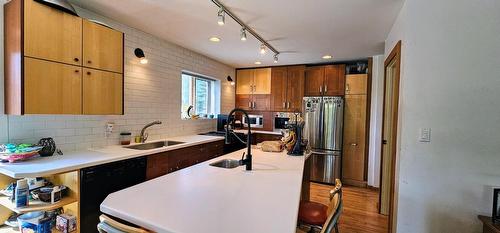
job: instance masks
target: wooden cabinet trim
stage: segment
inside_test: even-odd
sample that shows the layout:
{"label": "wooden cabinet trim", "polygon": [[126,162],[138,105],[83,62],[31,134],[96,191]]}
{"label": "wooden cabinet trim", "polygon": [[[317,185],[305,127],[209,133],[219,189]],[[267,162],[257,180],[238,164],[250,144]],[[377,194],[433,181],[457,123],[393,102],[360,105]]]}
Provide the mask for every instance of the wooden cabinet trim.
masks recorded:
{"label": "wooden cabinet trim", "polygon": [[23,8],[24,3],[23,0],[14,0],[7,2],[4,6],[4,79],[5,103],[4,110],[6,114],[20,115],[24,114],[24,102],[23,79],[24,75],[23,60],[24,29],[23,24],[24,13]]}

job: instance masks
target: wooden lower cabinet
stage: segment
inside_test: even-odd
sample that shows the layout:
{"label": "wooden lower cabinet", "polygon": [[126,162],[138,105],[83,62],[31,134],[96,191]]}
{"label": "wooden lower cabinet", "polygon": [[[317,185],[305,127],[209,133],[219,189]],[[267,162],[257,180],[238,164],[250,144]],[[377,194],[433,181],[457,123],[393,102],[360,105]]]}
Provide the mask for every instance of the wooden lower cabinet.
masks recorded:
{"label": "wooden lower cabinet", "polygon": [[164,152],[148,156],[147,161],[147,167],[146,176],[147,180],[153,179],[157,177],[165,175],[197,164],[223,155],[224,140],[192,146],[171,151]]}
{"label": "wooden lower cabinet", "polygon": [[255,145],[262,142],[267,141],[277,141],[281,140],[282,136],[280,135],[269,134],[257,133],[252,133],[252,144]]}

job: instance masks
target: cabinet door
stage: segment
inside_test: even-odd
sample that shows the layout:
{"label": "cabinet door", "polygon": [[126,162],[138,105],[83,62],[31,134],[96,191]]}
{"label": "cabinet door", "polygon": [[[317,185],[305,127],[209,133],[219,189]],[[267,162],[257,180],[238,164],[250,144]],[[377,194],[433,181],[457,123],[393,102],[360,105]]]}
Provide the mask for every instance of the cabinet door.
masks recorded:
{"label": "cabinet door", "polygon": [[252,69],[245,69],[243,70],[237,70],[236,85],[236,94],[251,94],[253,90],[254,74],[254,70]]}
{"label": "cabinet door", "polygon": [[118,115],[123,114],[123,75],[118,73],[101,71],[92,69],[84,68],[83,81],[83,113],[90,115]]}
{"label": "cabinet door", "polygon": [[271,94],[271,68],[261,68],[259,69],[255,69],[254,78],[254,87],[253,94]]}
{"label": "cabinet door", "polygon": [[82,19],[59,10],[36,2],[36,1],[28,0],[30,1],[24,1],[25,5],[24,24],[24,52],[25,56],[43,59],[77,65],[81,65],[82,55]]}
{"label": "cabinet door", "polygon": [[258,94],[254,94],[252,97],[253,99],[253,103],[252,110],[265,111],[271,110],[270,109],[271,99],[271,95]]}
{"label": "cabinet door", "polygon": [[295,112],[302,111],[302,102],[304,95],[305,70],[305,66],[294,66],[288,67],[287,100],[287,110]]}
{"label": "cabinet door", "polygon": [[24,84],[25,110],[25,114],[82,114],[82,74],[81,67],[52,62],[30,58],[25,58]]}
{"label": "cabinet door", "polygon": [[168,152],[163,152],[165,153],[162,153],[151,155],[147,157],[147,162],[146,179],[148,180],[167,174],[169,170],[169,164],[168,160],[169,156]]}
{"label": "cabinet door", "polygon": [[309,67],[306,69],[305,80],[305,86],[304,95],[307,96],[321,96],[323,93],[324,76],[325,72],[325,68],[322,66],[316,66],[314,67]]}
{"label": "cabinet door", "polygon": [[367,100],[366,95],[345,95],[344,135],[343,142],[343,155],[342,159],[343,167],[342,171],[343,173],[343,179],[347,179],[356,182],[364,182],[365,173],[366,155],[365,145],[366,143],[366,114]]}
{"label": "cabinet door", "polygon": [[276,111],[286,111],[287,93],[287,86],[288,82],[287,73],[287,67],[273,67],[271,70],[271,74],[272,80],[271,84],[272,88],[271,95],[271,110]]}
{"label": "cabinet door", "polygon": [[236,94],[236,96],[235,107],[238,108],[246,110],[250,110],[252,105],[253,100],[252,95],[248,94]]}
{"label": "cabinet door", "polygon": [[345,94],[367,94],[367,90],[368,88],[367,84],[368,78],[367,74],[357,74],[353,75],[346,75],[346,81]]}
{"label": "cabinet door", "polygon": [[335,96],[344,95],[345,85],[345,65],[330,65],[325,67],[325,78],[323,91],[324,95],[329,96]]}
{"label": "cabinet door", "polygon": [[83,55],[84,59],[83,64],[86,67],[110,71],[119,73],[123,73],[123,33],[95,23],[85,20],[83,22]]}

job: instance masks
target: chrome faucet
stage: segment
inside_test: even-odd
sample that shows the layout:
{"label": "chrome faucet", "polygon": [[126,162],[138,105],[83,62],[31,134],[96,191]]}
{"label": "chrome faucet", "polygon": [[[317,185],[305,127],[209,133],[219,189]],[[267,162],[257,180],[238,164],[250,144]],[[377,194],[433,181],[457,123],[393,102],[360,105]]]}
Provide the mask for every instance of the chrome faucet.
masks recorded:
{"label": "chrome faucet", "polygon": [[[235,108],[228,114],[228,118],[226,127],[225,142],[226,144],[230,144],[232,136],[233,136],[241,142],[241,143],[246,144],[247,147],[246,158],[243,157],[245,157],[245,153],[243,153],[242,158],[239,162],[240,166],[244,165],[246,166],[246,170],[252,170],[252,164],[251,143],[251,127],[248,114],[245,110],[237,108]],[[242,117],[246,117],[247,119],[248,124],[247,141],[245,142],[236,135],[230,126],[231,121],[235,119],[232,117],[235,112],[239,112],[243,113]]]}
{"label": "chrome faucet", "polygon": [[141,131],[140,138],[141,143],[143,143],[147,140],[148,136],[147,132],[146,134],[145,131],[146,129],[154,125],[158,124],[162,124],[162,122],[160,121],[154,121],[152,122],[147,124],[143,127]]}

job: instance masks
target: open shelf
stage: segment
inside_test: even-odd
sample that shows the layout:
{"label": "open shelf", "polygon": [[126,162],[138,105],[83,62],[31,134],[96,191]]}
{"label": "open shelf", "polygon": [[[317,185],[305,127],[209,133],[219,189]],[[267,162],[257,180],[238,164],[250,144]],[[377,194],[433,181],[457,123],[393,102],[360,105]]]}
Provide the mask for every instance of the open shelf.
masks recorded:
{"label": "open shelf", "polygon": [[1,196],[0,199],[0,205],[1,205],[19,214],[24,213],[35,211],[44,211],[56,209],[73,203],[77,202],[76,198],[69,197],[65,197],[58,202],[53,204],[42,202],[37,200],[37,201],[30,200],[29,205],[30,206],[20,208],[16,208],[14,203],[9,200],[9,197],[5,196]]}
{"label": "open shelf", "polygon": [[[19,233],[21,232],[16,229],[16,230],[9,226],[3,225],[5,226],[0,226],[0,233]],[[52,233],[61,233],[63,232],[56,230],[54,227],[52,230]]]}

